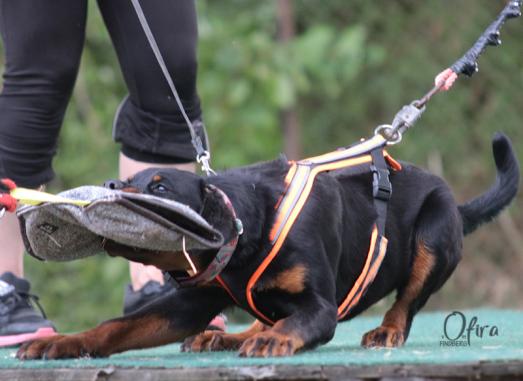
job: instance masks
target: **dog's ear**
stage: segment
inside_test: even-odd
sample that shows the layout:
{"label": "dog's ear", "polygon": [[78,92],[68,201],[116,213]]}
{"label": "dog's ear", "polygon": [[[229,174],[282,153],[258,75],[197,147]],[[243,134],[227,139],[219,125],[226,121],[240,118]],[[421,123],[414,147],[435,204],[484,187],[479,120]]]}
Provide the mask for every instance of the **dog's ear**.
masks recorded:
{"label": "dog's ear", "polygon": [[210,225],[221,232],[226,242],[228,241],[237,234],[235,218],[232,211],[226,202],[222,191],[212,185],[204,184],[202,188],[203,205],[200,214]]}

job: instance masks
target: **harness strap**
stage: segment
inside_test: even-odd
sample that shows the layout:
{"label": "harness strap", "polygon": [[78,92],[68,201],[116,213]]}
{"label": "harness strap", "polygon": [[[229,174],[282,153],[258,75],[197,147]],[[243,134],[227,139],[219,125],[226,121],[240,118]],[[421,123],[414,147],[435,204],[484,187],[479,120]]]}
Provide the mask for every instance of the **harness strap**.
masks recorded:
{"label": "harness strap", "polygon": [[338,320],[344,319],[358,303],[364,295],[375,278],[385,256],[388,241],[385,237],[385,231],[388,203],[392,194],[392,187],[389,177],[390,172],[382,149],[375,149],[370,152],[372,160],[371,170],[373,174],[373,190],[374,204],[377,214],[376,222],[372,233],[370,247],[364,267],[359,277],[338,309]]}
{"label": "harness strap", "polygon": [[280,251],[293,225],[305,204],[309,196],[316,177],[321,172],[351,167],[364,164],[372,164],[371,169],[374,175],[373,187],[376,207],[379,216],[373,231],[369,251],[367,255],[366,264],[360,276],[339,308],[339,319],[343,318],[360,299],[374,278],[384,257],[386,250],[387,240],[384,236],[387,202],[391,189],[388,177],[389,173],[385,157],[393,169],[401,169],[401,165],[392,159],[381,147],[372,149],[371,154],[361,155],[361,147],[357,146],[345,150],[333,152],[297,162],[293,162],[285,179],[286,188],[283,196],[277,203],[276,219],[269,236],[272,246],[270,251],[248,281],[246,291],[246,299],[249,306],[259,319],[269,324],[274,324],[274,321],[269,318],[256,307],[253,297],[253,289],[261,276]]}
{"label": "harness strap", "polygon": [[[312,159],[305,160],[292,164],[291,170],[295,173],[290,183],[287,193],[283,199],[277,213],[277,219],[271,231],[270,236],[272,247],[269,253],[251,277],[248,282],[246,290],[246,298],[250,307],[261,319],[270,324],[275,324],[272,320],[259,311],[254,303],[252,291],[256,283],[263,273],[279,252],[287,237],[289,232],[300,213],[312,189],[313,184],[317,174],[323,171],[339,169],[372,162],[370,155],[331,162],[329,162],[323,154],[316,165]],[[292,170],[292,166],[296,166],[296,170]]]}
{"label": "harness strap", "polygon": [[371,166],[371,170],[373,174],[373,190],[374,204],[378,215],[376,223],[378,230],[379,236],[385,236],[385,228],[387,213],[388,201],[390,200],[392,192],[392,186],[390,182],[389,175],[390,173],[382,151],[381,149],[371,151],[371,155],[373,164]]}
{"label": "harness strap", "polygon": [[358,303],[361,299],[374,279],[379,270],[386,253],[388,240],[384,236],[379,236],[377,228],[375,224],[371,237],[369,249],[365,263],[361,273],[343,301],[338,308],[338,320],[344,319]]}

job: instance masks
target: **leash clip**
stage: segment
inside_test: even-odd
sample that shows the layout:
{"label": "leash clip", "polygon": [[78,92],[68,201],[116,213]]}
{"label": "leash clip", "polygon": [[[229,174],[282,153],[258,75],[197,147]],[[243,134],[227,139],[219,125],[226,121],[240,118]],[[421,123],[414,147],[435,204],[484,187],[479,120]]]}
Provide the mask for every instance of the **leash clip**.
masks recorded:
{"label": "leash clip", "polygon": [[6,212],[6,208],[5,207],[1,207],[3,208],[0,208],[0,219],[3,218]]}
{"label": "leash clip", "polygon": [[403,134],[417,122],[426,108],[423,104],[420,108],[420,101],[413,101],[411,104],[403,106],[393,119],[392,125],[388,124],[384,124],[377,127],[374,132],[374,135],[380,135],[387,140],[387,145],[393,145],[401,142]]}
{"label": "leash clip", "polygon": [[209,159],[210,161],[210,155],[209,151],[205,150],[203,152],[197,155],[196,159],[199,164],[201,164],[201,170],[205,172],[208,177],[210,173],[211,174],[216,175],[216,173],[210,166]]}
{"label": "leash clip", "polygon": [[405,130],[412,127],[420,118],[422,114],[425,110],[425,105],[420,108],[416,106],[417,102],[416,100],[410,104],[403,106],[393,119],[392,125],[394,129],[398,129],[405,126]]}
{"label": "leash clip", "polygon": [[392,192],[392,186],[389,179],[389,175],[390,173],[388,169],[379,168],[374,165],[371,165],[370,168],[373,174],[373,197],[380,200],[385,201],[390,200]]}

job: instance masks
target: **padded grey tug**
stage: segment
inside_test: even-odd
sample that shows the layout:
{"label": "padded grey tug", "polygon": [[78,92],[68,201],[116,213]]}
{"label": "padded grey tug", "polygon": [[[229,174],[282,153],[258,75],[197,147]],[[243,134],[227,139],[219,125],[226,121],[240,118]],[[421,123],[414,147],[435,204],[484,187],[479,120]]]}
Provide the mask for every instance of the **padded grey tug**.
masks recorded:
{"label": "padded grey tug", "polygon": [[69,261],[97,254],[103,251],[102,245],[105,238],[127,246],[156,251],[182,251],[182,237],[185,236],[186,249],[210,249],[222,247],[225,238],[201,216],[187,205],[174,201],[143,194],[128,193],[95,186],[83,186],[60,193],[59,196],[71,199],[92,201],[85,207],[62,203],[47,203],[36,206],[27,206],[20,209],[17,214],[20,220],[22,234],[26,248],[31,255],[43,260],[60,261]]}

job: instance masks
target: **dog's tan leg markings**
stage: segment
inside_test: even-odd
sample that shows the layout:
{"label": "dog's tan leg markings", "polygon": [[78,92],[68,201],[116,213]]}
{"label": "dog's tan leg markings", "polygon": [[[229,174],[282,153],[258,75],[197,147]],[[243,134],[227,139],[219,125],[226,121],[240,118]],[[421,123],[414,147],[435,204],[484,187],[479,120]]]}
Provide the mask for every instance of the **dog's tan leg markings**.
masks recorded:
{"label": "dog's tan leg markings", "polygon": [[381,326],[366,333],[362,339],[361,345],[365,347],[397,347],[403,345],[405,338],[405,333],[409,320],[409,310],[413,302],[418,298],[423,287],[435,264],[435,258],[423,242],[419,242],[417,246],[417,252],[408,282],[402,293],[390,309],[385,315]]}
{"label": "dog's tan leg markings", "polygon": [[243,357],[265,357],[288,356],[292,355],[305,346],[304,345],[304,341],[299,334],[297,330],[289,329],[285,323],[287,319],[284,319],[279,321],[271,328],[255,334],[243,342],[239,350],[239,355]]}
{"label": "dog's tan leg markings", "polygon": [[291,268],[283,271],[277,274],[274,278],[269,280],[262,285],[258,290],[264,290],[276,288],[292,294],[297,294],[302,292],[305,288],[305,282],[307,274],[307,269],[303,264],[299,264]]}
{"label": "dog's tan leg markings", "polygon": [[199,334],[186,339],[182,346],[182,351],[187,352],[219,351],[236,350],[242,345],[244,341],[256,334],[270,328],[266,325],[257,320],[246,330],[240,333],[230,334],[220,331],[212,330],[205,331]]}
{"label": "dog's tan leg markings", "polygon": [[152,315],[133,319],[123,319],[107,321],[95,328],[82,333],[71,335],[61,335],[34,341],[23,345],[17,353],[17,358],[24,360],[44,358],[48,359],[65,358],[73,358],[85,356],[103,357],[130,349],[146,348],[165,344],[185,338],[183,331],[170,329],[168,320]]}

